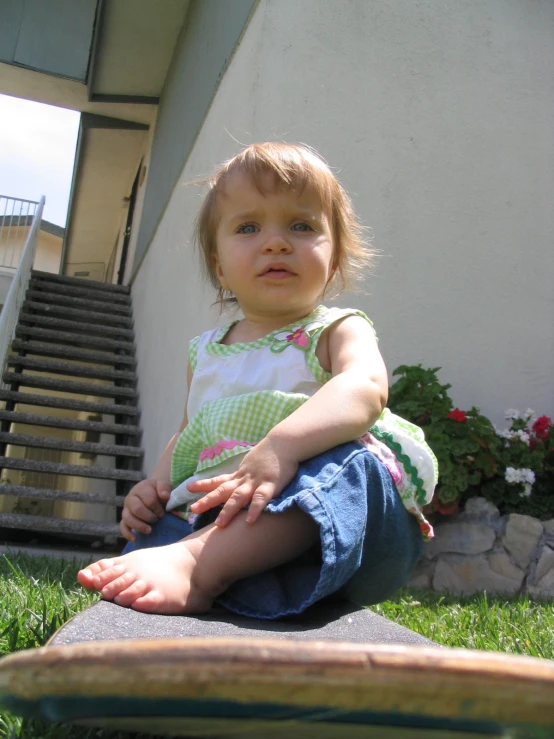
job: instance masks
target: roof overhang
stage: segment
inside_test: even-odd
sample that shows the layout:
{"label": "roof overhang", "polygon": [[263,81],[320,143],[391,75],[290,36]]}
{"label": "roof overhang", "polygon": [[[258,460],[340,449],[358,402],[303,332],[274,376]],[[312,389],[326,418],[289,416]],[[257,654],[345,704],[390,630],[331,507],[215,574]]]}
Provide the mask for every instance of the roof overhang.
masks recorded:
{"label": "roof overhang", "polygon": [[60,269],[60,274],[74,274],[82,269],[93,269],[96,279],[103,280],[127,214],[130,193],[145,147],[148,125],[88,114],[82,114],[81,119],[65,236]]}
{"label": "roof overhang", "polygon": [[98,17],[89,70],[88,80],[89,100],[99,102],[129,102],[157,104],[161,95],[178,37],[184,23],[190,0],[111,0],[101,0],[99,4]]}
{"label": "roof overhang", "polygon": [[[177,40],[186,18],[190,0],[116,0],[87,0],[85,17],[73,0],[57,0],[58,13],[43,12],[41,4],[33,3],[28,8],[15,4],[0,39],[0,93],[98,115],[106,115],[133,122],[151,123],[155,116],[155,108],[162,93]],[[79,36],[72,36],[68,31],[77,20],[82,27]]]}

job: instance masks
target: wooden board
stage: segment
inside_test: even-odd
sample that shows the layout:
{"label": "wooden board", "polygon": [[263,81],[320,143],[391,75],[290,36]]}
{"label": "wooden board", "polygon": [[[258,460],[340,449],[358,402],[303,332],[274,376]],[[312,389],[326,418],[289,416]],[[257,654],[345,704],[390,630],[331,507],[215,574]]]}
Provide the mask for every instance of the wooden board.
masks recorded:
{"label": "wooden board", "polygon": [[125,729],[203,737],[300,738],[337,739],[382,737],[386,739],[457,739],[466,736],[554,737],[554,662],[525,657],[436,647],[335,642],[211,637],[170,640],[140,640],[92,642],[62,646],[50,646],[9,655],[0,661],[0,706],[21,715]]}

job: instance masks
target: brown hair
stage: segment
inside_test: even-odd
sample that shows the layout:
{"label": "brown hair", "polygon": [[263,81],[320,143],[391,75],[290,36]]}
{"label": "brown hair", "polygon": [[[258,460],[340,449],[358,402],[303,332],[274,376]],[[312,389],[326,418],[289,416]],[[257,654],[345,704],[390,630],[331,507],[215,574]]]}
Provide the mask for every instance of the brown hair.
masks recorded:
{"label": "brown hair", "polygon": [[319,196],[323,209],[329,220],[333,239],[335,267],[323,293],[327,295],[333,287],[335,296],[361,276],[362,268],[370,263],[373,254],[362,237],[363,230],[356,217],[349,197],[341,186],[325,161],[312,149],[304,145],[294,145],[276,142],[267,142],[248,146],[235,157],[223,163],[207,181],[209,189],[197,218],[196,229],[196,241],[202,254],[206,274],[210,282],[218,291],[217,302],[221,304],[236,302],[230,293],[226,294],[219,283],[213,257],[216,252],[217,200],[231,175],[239,171],[248,174],[259,191],[264,192],[264,177],[269,173],[274,177],[276,185],[300,191],[307,187],[312,188]]}

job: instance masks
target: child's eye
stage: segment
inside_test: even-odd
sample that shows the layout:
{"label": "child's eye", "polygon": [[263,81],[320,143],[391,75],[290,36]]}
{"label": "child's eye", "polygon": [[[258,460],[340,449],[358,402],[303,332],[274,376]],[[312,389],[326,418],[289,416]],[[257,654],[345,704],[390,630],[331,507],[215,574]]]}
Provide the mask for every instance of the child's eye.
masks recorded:
{"label": "child's eye", "polygon": [[303,232],[308,231],[312,231],[313,229],[308,223],[304,222],[297,222],[299,223],[295,223],[292,227],[292,230],[297,231]]}
{"label": "child's eye", "polygon": [[255,233],[258,229],[256,225],[251,223],[244,223],[246,224],[242,224],[237,228],[236,233],[243,234],[250,234]]}

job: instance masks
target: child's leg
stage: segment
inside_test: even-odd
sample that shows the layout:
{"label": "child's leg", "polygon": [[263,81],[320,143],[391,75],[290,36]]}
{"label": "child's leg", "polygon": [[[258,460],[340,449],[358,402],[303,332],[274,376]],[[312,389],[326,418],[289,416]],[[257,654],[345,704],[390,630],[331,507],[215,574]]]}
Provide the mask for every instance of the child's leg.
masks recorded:
{"label": "child's leg", "polygon": [[79,582],[86,588],[100,591],[105,599],[145,612],[170,614],[175,613],[196,613],[208,610],[216,597],[236,581],[274,568],[301,555],[319,541],[318,525],[296,506],[278,515],[265,514],[254,524],[246,524],[246,512],[241,512],[227,528],[219,528],[212,524],[171,545],[134,551],[120,557],[95,563],[78,573]]}
{"label": "child's leg", "polygon": [[422,547],[422,539],[415,517],[408,513],[385,466],[365,448],[355,442],[339,446],[301,464],[296,478],[280,497],[270,502],[267,510],[280,515],[292,502],[318,523],[320,538],[320,560],[301,558],[267,572],[238,580],[217,598],[217,603],[236,613],[258,618],[279,618],[300,613],[317,601],[337,591],[360,604],[374,603],[387,597],[406,582],[416,563]]}

